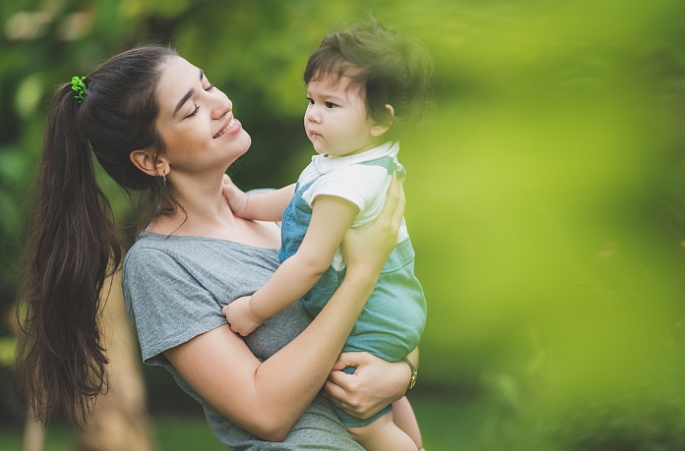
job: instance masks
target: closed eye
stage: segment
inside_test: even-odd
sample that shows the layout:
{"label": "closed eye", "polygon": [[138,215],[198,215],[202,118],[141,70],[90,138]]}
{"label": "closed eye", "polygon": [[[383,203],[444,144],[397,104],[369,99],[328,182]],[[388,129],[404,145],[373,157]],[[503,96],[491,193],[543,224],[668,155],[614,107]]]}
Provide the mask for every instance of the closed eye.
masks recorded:
{"label": "closed eye", "polygon": [[191,118],[195,116],[198,112],[200,108],[199,105],[196,104],[194,108],[193,112],[186,116],[185,119]]}

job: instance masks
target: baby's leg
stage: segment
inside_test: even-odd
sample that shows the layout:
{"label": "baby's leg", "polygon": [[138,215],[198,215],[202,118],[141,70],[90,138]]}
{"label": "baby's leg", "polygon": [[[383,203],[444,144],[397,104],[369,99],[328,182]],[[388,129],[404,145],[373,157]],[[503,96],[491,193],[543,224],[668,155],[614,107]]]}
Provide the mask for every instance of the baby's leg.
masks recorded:
{"label": "baby's leg", "polygon": [[348,430],[356,441],[368,451],[416,451],[419,449],[410,436],[400,429],[393,421],[393,411],[391,411],[371,423],[362,427],[348,428]]}
{"label": "baby's leg", "polygon": [[393,408],[393,418],[395,425],[412,438],[419,450],[423,450],[421,434],[417,420],[409,401],[405,396],[392,404]]}

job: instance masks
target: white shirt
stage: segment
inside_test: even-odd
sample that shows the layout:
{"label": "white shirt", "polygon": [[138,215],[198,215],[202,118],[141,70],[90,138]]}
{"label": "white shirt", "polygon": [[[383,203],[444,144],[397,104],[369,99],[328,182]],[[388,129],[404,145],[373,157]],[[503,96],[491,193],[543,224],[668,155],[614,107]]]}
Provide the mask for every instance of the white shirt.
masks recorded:
{"label": "white shirt", "polygon": [[[399,151],[399,142],[387,142],[382,145],[358,154],[340,157],[319,155],[312,156],[312,162],[301,172],[299,183],[301,187],[313,181],[311,185],[302,195],[304,200],[311,206],[315,198],[320,195],[329,195],[339,197],[353,203],[360,209],[350,227],[357,228],[365,226],[373,222],[379,215],[384,205],[391,177],[386,168],[380,166],[358,164],[365,162],[389,156],[397,163],[397,155]],[[342,269],[344,265],[340,250],[338,250],[331,265],[338,270]],[[408,238],[408,233],[403,218],[398,237],[398,243]]]}

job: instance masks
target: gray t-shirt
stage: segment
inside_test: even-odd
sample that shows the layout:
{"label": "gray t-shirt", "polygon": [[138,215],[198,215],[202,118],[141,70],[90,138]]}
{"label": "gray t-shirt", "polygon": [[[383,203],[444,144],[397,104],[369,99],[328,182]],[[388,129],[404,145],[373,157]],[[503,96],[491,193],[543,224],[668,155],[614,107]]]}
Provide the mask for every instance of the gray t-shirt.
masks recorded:
{"label": "gray t-shirt", "polygon": [[[129,316],[138,335],[144,363],[165,367],[173,376],[180,387],[202,405],[211,429],[217,438],[232,450],[364,450],[351,437],[334,412],[331,403],[321,395],[317,396],[283,442],[266,442],[245,431],[220,414],[196,393],[162,354],[166,350],[186,342],[199,335],[227,323],[221,313],[221,307],[241,296],[250,295],[266,283],[278,266],[278,250],[250,246],[230,241],[203,237],[169,236],[143,232],[127,254],[123,266],[123,292]],[[296,337],[309,324],[310,319],[298,301],[265,322],[244,340],[260,361],[266,359]]]}

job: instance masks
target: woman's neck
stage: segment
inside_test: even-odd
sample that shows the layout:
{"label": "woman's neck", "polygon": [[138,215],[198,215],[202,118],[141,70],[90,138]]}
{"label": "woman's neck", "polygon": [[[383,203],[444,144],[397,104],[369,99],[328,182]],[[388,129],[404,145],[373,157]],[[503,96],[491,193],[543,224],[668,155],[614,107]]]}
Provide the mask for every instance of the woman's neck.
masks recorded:
{"label": "woman's neck", "polygon": [[232,226],[236,219],[221,192],[221,177],[214,180],[207,178],[201,181],[196,179],[188,180],[179,174],[174,179],[173,185],[169,186],[170,193],[182,208],[176,208],[173,214],[166,216],[158,216],[148,229],[160,233],[183,235],[213,236],[220,232],[223,233]]}
{"label": "woman's neck", "polygon": [[278,248],[280,244],[280,229],[273,223],[268,223],[247,220],[234,215],[221,191],[221,178],[216,182],[206,180],[202,181],[193,180],[193,183],[183,183],[182,178],[177,177],[173,186],[169,186],[171,193],[183,208],[176,208],[175,212],[169,216],[158,215],[146,230],[153,232],[167,235],[190,236],[200,236],[228,240],[263,248]]}

